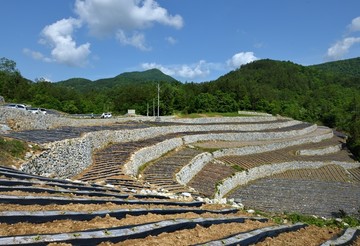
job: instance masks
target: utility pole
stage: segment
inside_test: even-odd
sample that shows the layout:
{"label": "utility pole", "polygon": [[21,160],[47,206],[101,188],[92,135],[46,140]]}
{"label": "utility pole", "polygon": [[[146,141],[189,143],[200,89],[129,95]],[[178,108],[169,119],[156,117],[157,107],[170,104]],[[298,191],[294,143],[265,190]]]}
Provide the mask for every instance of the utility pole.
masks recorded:
{"label": "utility pole", "polygon": [[147,118],[149,115],[149,103],[147,101]]}
{"label": "utility pole", "polygon": [[153,115],[155,118],[155,99],[153,97]]}
{"label": "utility pole", "polygon": [[159,111],[160,113],[159,109],[160,97],[160,85],[158,82],[157,91],[157,98],[158,100],[157,105],[158,103],[157,108],[157,116],[156,121],[160,122],[158,121],[160,121],[160,116]]}

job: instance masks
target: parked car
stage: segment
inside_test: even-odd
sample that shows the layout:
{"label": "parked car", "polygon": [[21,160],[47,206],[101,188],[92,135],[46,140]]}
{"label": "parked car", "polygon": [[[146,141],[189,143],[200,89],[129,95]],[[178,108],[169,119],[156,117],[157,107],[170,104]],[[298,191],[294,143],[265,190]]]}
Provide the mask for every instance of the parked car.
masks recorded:
{"label": "parked car", "polygon": [[34,114],[41,114],[46,115],[47,113],[46,109],[42,108],[28,108],[26,109]]}
{"label": "parked car", "polygon": [[11,108],[13,108],[23,110],[27,110],[27,109],[26,105],[22,104],[10,104],[6,105],[6,107]]}
{"label": "parked car", "polygon": [[47,114],[47,110],[43,108],[38,108],[39,112],[44,115],[46,115]]}
{"label": "parked car", "polygon": [[111,118],[112,116],[112,114],[110,113],[102,113],[101,118]]}

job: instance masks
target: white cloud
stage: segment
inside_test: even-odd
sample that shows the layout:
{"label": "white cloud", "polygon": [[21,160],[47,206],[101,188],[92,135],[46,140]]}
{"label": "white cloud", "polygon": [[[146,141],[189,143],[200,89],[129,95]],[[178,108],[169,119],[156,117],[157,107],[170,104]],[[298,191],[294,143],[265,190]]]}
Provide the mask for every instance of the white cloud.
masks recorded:
{"label": "white cloud", "polygon": [[125,31],[143,29],[152,26],[155,22],[177,28],[181,28],[183,25],[183,21],[180,15],[171,16],[167,10],[159,6],[157,2],[153,0],[76,0],[75,7],[75,12],[84,23],[86,23],[89,28],[91,34],[99,37],[111,35],[121,30]]}
{"label": "white cloud", "polygon": [[71,66],[85,66],[87,63],[87,59],[90,53],[90,44],[86,43],[78,46],[72,37],[74,30],[81,27],[81,23],[78,19],[70,18],[68,19],[63,19],[45,27],[42,31],[42,35],[43,39],[41,41],[42,44],[46,44],[50,46],[52,50],[51,52],[51,56],[54,61]]}
{"label": "white cloud", "polygon": [[160,70],[164,73],[170,76],[179,77],[183,78],[184,79],[188,79],[203,78],[210,74],[211,70],[211,69],[215,69],[220,66],[217,64],[209,63],[203,60],[200,60],[200,61],[194,64],[189,65],[185,64],[177,65],[164,66],[160,64],[154,63],[144,63],[140,66],[146,70],[156,68]]}
{"label": "white cloud", "polygon": [[227,65],[232,68],[235,69],[240,67],[240,66],[248,63],[260,59],[256,57],[253,52],[241,52],[236,54],[232,56],[232,58],[227,61]]}
{"label": "white cloud", "polygon": [[152,49],[146,43],[145,35],[138,30],[140,30],[151,27],[155,23],[169,26],[180,29],[183,25],[183,18],[179,15],[170,15],[166,9],[161,7],[155,0],[76,0],[74,7],[74,11],[78,16],[78,18],[73,18],[63,19],[45,27],[41,32],[42,38],[39,42],[43,45],[48,45],[51,49],[51,58],[48,58],[39,52],[28,50],[28,49],[23,52],[35,59],[46,61],[53,61],[71,66],[83,66],[87,65],[90,52],[90,43],[85,43],[78,46],[73,37],[75,30],[79,29],[86,25],[89,29],[90,34],[97,37],[114,36],[122,45],[129,45],[145,51]]}
{"label": "white cloud", "polygon": [[351,24],[347,26],[348,30],[348,32],[342,40],[338,41],[329,48],[328,48],[326,56],[326,60],[330,60],[331,61],[340,59],[344,57],[349,51],[351,47],[358,43],[360,43],[360,37],[354,37],[349,35],[355,32],[360,31],[360,17],[357,17],[352,20]]}
{"label": "white cloud", "polygon": [[166,37],[165,40],[169,43],[173,45],[177,43],[177,40],[174,38],[170,36],[168,37]]}
{"label": "white cloud", "polygon": [[52,59],[44,56],[42,53],[35,51],[33,51],[27,48],[24,48],[23,51],[23,53],[27,55],[32,57],[32,58],[36,60],[40,60],[46,62],[52,62]]}
{"label": "white cloud", "polygon": [[336,60],[342,58],[349,50],[354,44],[359,43],[360,43],[360,37],[347,37],[340,41],[339,41],[329,48],[327,52],[327,56],[328,60]]}
{"label": "white cloud", "polygon": [[144,34],[136,32],[134,32],[132,36],[127,36],[124,31],[120,30],[116,33],[116,38],[121,44],[126,45],[130,45],[135,47],[141,50],[146,51],[151,50],[151,48],[149,47],[147,47]]}
{"label": "white cloud", "polygon": [[352,32],[360,31],[360,17],[356,17],[358,18],[354,18],[349,26],[349,30]]}

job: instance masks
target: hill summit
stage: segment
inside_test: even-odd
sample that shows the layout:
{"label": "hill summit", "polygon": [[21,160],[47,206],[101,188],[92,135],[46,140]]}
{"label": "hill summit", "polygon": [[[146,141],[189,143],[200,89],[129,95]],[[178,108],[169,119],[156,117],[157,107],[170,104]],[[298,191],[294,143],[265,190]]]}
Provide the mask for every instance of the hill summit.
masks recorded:
{"label": "hill summit", "polygon": [[78,91],[99,90],[106,88],[112,88],[118,86],[132,84],[141,84],[151,82],[158,82],[179,83],[178,81],[170,76],[165,74],[158,69],[151,69],[145,71],[125,72],[111,78],[106,78],[93,81],[83,78],[73,78],[55,83],[56,85],[68,87],[74,89]]}

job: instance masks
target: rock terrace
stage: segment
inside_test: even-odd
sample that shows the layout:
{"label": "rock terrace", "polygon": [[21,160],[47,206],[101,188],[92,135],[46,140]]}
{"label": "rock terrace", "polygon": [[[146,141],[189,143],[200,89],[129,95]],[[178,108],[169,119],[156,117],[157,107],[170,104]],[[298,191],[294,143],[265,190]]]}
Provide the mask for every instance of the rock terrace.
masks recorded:
{"label": "rock terrace", "polygon": [[[145,121],[116,123],[103,126],[76,126],[45,130],[12,131],[2,135],[39,144],[43,150],[42,154],[34,156],[22,166],[22,171],[6,167],[0,167],[0,221],[1,245],[27,244],[40,245],[51,243],[98,245],[149,245],[153,243],[160,245],[203,245],[255,244],[262,241],[272,245],[287,234],[289,245],[299,245],[299,238],[304,242],[311,238],[311,245],[334,244],[336,238],[359,245],[358,229],[345,231],[329,228],[317,228],[303,224],[291,224],[285,221],[279,225],[268,219],[242,209],[244,207],[271,213],[294,212],[336,219],[341,211],[357,217],[360,207],[360,166],[346,148],[345,139],[328,129],[284,118],[262,117],[241,117],[230,119],[216,119],[207,118],[193,122],[170,119],[160,122]],[[40,165],[50,173],[54,165],[75,174],[69,179],[62,178],[59,172],[52,173],[51,177],[39,176],[43,172],[35,165]],[[177,177],[183,174],[188,176],[189,182],[180,184]],[[241,185],[237,185],[242,174],[251,181]],[[81,167],[75,164],[77,160],[90,160]],[[73,154],[72,149],[82,145],[81,153]],[[134,176],[129,170],[136,170]],[[205,154],[208,158],[199,158]]]}

